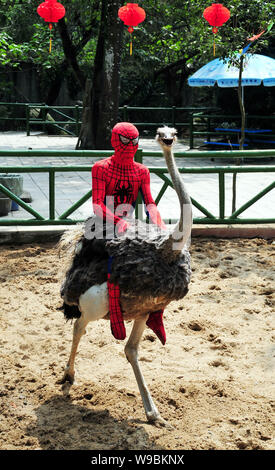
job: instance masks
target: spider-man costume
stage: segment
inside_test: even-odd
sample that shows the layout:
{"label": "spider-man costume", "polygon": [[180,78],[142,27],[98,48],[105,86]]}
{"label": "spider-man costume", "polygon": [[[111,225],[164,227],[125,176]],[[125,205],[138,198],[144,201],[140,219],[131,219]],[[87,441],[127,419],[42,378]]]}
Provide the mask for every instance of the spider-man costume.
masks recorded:
{"label": "spider-man costume", "polygon": [[[123,122],[115,125],[112,131],[111,143],[115,151],[112,156],[97,162],[93,165],[92,172],[92,196],[94,213],[107,221],[112,223],[116,226],[118,235],[126,231],[128,227],[128,222],[122,218],[129,212],[129,207],[134,207],[139,190],[140,190],[151,221],[164,229],[166,228],[162,220],[154,200],[151,194],[150,183],[150,174],[148,169],[144,165],[134,161],[134,156],[138,148],[138,142],[139,134],[137,128],[132,124],[127,122]],[[110,282],[110,271],[107,282],[109,295],[109,306],[111,326],[112,332],[116,339],[125,339],[126,333],[119,300],[120,298],[120,291],[119,286]],[[163,323],[163,311],[158,311],[150,314],[146,324],[150,328],[155,332],[163,344],[167,341]],[[112,208],[108,207],[109,200],[112,204]],[[111,268],[111,260],[109,260],[109,272]],[[108,196],[113,196],[113,198],[108,198]]]}

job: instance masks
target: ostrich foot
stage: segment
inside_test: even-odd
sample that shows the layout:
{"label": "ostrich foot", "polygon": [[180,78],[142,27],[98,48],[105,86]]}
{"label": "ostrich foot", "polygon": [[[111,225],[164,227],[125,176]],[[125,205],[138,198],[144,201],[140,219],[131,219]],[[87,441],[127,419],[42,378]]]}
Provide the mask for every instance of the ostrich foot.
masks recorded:
{"label": "ostrich foot", "polygon": [[168,429],[174,429],[174,427],[168,422],[159,415],[160,414],[156,415],[153,413],[148,413],[147,415],[147,419],[149,423],[154,425],[159,428],[162,427],[164,427]]}
{"label": "ostrich foot", "polygon": [[74,382],[74,373],[70,372],[66,369],[62,378],[63,379],[58,380],[57,383],[58,384],[62,385],[62,392],[64,396],[68,396],[70,392],[70,389]]}
{"label": "ostrich foot", "polygon": [[71,385],[73,385],[74,381],[74,372],[71,372],[66,368],[63,376],[62,379],[58,380],[57,383],[58,384],[64,384],[68,382]]}

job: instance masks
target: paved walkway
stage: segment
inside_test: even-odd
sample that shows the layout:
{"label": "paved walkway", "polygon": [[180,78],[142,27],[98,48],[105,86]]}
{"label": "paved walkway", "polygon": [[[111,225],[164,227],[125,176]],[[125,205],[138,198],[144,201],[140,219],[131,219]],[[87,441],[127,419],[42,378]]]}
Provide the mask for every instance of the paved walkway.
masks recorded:
{"label": "paved walkway", "polygon": [[[40,133],[27,137],[25,132],[0,132],[0,150],[29,150],[33,149],[50,150],[74,150],[78,138],[72,137],[46,136]],[[56,173],[56,217],[58,217],[75,202],[91,189],[91,172],[84,172],[72,173]],[[213,174],[188,174],[183,176],[190,195],[215,215],[218,215],[218,176]],[[24,174],[24,191],[29,191],[33,199],[31,206],[43,216],[48,217],[49,211],[48,198],[48,175],[41,173]],[[239,207],[271,183],[274,179],[274,173],[263,173],[238,174],[237,181],[237,207]],[[43,165],[50,165],[91,164],[98,159],[58,157],[0,157],[0,166]],[[274,189],[254,205],[243,213],[244,218],[266,218],[274,217],[275,199]],[[179,215],[179,206],[176,195],[173,189],[169,187],[159,204],[159,209],[164,219],[172,218],[177,219]],[[213,166],[230,165],[233,161],[202,159],[193,158],[184,159],[176,159],[178,166],[185,167]],[[73,220],[85,219],[92,214],[92,205],[90,199],[72,215]],[[226,199],[225,212],[227,216],[231,214],[232,176],[227,174],[225,179],[226,191]],[[139,146],[145,150],[154,150],[159,151],[159,145],[152,139],[141,139]],[[165,167],[164,157],[149,157],[144,159],[146,166]],[[163,183],[157,176],[151,175],[152,197],[156,197]],[[20,208],[20,210],[11,212],[6,218],[12,219],[33,218],[25,210]],[[175,146],[175,151],[188,150],[188,145],[180,140]],[[274,165],[274,161],[267,160],[260,163],[253,161],[251,165]],[[201,212],[194,207],[194,217],[202,216]]]}

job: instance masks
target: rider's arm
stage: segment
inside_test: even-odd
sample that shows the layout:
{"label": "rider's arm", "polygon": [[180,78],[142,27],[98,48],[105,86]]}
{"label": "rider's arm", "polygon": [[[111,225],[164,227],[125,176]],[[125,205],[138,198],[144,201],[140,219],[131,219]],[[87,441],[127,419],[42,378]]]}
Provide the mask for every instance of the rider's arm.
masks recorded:
{"label": "rider's arm", "polygon": [[157,225],[163,229],[167,229],[165,224],[162,220],[161,217],[151,193],[150,182],[150,173],[148,169],[146,167],[145,171],[141,186],[141,190],[144,201],[146,208],[149,214],[149,216],[153,223]]}

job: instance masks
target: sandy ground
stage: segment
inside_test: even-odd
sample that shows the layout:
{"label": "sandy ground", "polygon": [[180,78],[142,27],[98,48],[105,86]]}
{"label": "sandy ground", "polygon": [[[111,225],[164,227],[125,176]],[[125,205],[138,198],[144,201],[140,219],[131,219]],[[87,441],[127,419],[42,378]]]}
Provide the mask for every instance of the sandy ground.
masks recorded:
{"label": "sandy ground", "polygon": [[[274,410],[274,332],[272,326],[274,311],[274,242],[260,239],[248,240],[210,240],[194,239],[191,247],[193,274],[189,293],[183,301],[170,303],[165,315],[167,343],[164,348],[148,328],[145,333],[140,347],[140,363],[153,397],[161,414],[173,426],[172,430],[147,424],[141,400],[131,368],[124,356],[124,342],[117,341],[111,336],[109,322],[102,320],[88,326],[86,335],[82,338],[76,362],[76,381],[68,396],[64,396],[57,381],[62,375],[71,345],[72,324],[64,320],[60,307],[57,249],[54,243],[2,247],[0,253],[1,343],[0,364],[1,372],[0,395],[0,448],[9,450],[52,449],[122,450],[161,449],[274,449],[274,422],[271,415]],[[127,337],[131,327],[130,321],[127,325]]]}

